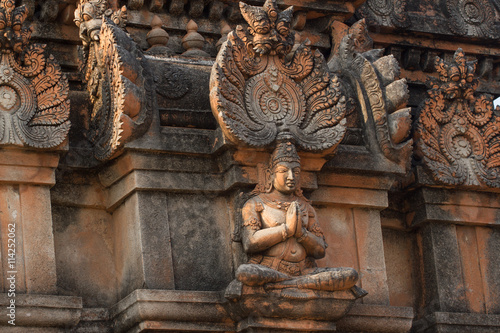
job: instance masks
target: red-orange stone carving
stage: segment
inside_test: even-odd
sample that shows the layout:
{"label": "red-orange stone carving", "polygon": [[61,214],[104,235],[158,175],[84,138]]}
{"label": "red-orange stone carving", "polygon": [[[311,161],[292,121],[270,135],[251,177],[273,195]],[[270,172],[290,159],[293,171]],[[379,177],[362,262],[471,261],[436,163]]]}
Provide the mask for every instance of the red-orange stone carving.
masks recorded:
{"label": "red-orange stone carving", "polygon": [[27,10],[25,6],[15,7],[15,0],[0,0],[0,47],[2,52],[0,63],[0,144],[7,144],[22,145],[39,148],[49,148],[57,146],[65,139],[70,127],[69,116],[68,83],[59,66],[52,56],[46,57],[43,45],[35,44],[30,44],[31,28],[22,27],[27,15]]}
{"label": "red-orange stone carving", "polygon": [[239,26],[228,35],[228,39],[222,46],[213,68],[210,85],[212,110],[226,137],[234,143],[242,143],[253,146],[266,146],[283,137],[293,139],[302,149],[315,151],[335,148],[344,136],[345,128],[346,100],[338,77],[330,73],[323,57],[319,51],[313,52],[305,43],[298,47],[291,61],[287,62],[285,58],[293,46],[294,35],[290,30],[293,9],[291,7],[279,13],[275,1],[268,0],[262,8],[240,3],[243,16],[249,24],[248,30]]}
{"label": "red-orange stone carving", "polygon": [[90,123],[87,134],[88,139],[92,142],[94,157],[98,160],[107,160],[117,155],[124,144],[142,135],[149,128],[154,101],[152,77],[143,54],[127,33],[122,30],[125,26],[127,14],[125,5],[120,9],[111,7],[106,0],[82,0],[75,12],[75,23],[80,29],[80,36],[85,47],[85,80],[93,107],[90,113]]}
{"label": "red-orange stone carving", "polygon": [[454,55],[454,62],[448,63],[437,56],[435,66],[440,79],[432,79],[428,97],[420,107],[420,113],[416,126],[415,137],[417,145],[417,156],[421,157],[424,167],[431,172],[435,180],[444,184],[479,186],[500,187],[500,181],[498,177],[500,162],[500,117],[494,114],[492,96],[488,95],[474,96],[478,83],[475,75],[476,61],[466,61],[464,52],[459,48]]}

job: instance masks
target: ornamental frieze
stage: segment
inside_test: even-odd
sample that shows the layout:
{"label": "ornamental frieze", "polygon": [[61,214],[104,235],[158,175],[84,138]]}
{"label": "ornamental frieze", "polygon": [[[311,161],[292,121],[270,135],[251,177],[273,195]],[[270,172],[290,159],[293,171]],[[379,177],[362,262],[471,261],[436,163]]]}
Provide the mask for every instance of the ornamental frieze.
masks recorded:
{"label": "ornamental frieze", "polygon": [[0,144],[25,146],[39,148],[51,148],[60,145],[65,139],[70,128],[68,90],[68,82],[52,55],[46,56],[44,45],[30,43],[31,28],[22,26],[27,16],[27,10],[25,6],[15,7],[15,0],[0,0],[0,47],[2,52],[0,63]]}
{"label": "ornamental frieze", "polygon": [[86,133],[87,138],[92,144],[93,155],[98,160],[103,161],[112,158],[118,154],[126,143],[139,137],[147,131],[150,126],[154,101],[154,82],[143,53],[129,35],[123,30],[126,24],[127,12],[125,6],[117,8],[104,0],[81,0],[75,12],[75,22],[80,30],[80,37],[84,46],[84,80],[93,106],[89,112],[89,126]]}
{"label": "ornamental frieze", "polygon": [[476,95],[478,81],[475,74],[476,68],[476,61],[467,61],[464,51],[457,49],[452,62],[445,62],[442,58],[436,57],[435,67],[439,77],[431,78],[430,85],[425,101],[420,105],[418,118],[416,122],[415,137],[417,150],[416,154],[421,160],[424,167],[432,176],[436,182],[451,185],[458,185],[500,187],[500,181],[498,177],[500,162],[500,117],[494,112],[492,95]]}

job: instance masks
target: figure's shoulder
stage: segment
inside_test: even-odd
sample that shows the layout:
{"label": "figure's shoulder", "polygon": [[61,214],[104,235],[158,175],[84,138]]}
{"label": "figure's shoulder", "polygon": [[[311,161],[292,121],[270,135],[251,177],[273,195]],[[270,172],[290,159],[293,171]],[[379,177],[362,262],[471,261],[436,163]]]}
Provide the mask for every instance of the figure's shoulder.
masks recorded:
{"label": "figure's shoulder", "polygon": [[259,195],[256,195],[246,201],[243,207],[243,210],[262,211],[261,207],[263,207],[263,202],[262,197],[261,199]]}
{"label": "figure's shoulder", "polygon": [[303,198],[299,198],[298,200],[300,204],[301,207],[305,207],[305,208],[308,212],[310,216],[314,216],[315,214],[315,210],[312,206],[310,202]]}
{"label": "figure's shoulder", "polygon": [[252,197],[245,202],[244,206],[250,205],[254,206],[259,203],[261,203],[263,202],[262,197],[261,199],[259,195],[256,195]]}

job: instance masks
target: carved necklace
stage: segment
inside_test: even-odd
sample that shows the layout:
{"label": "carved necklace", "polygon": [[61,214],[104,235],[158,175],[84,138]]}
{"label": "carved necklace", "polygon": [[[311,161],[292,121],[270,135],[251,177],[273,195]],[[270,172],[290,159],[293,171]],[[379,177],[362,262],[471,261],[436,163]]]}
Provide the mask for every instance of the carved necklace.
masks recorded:
{"label": "carved necklace", "polygon": [[286,211],[287,211],[291,204],[293,202],[297,200],[297,197],[293,196],[290,201],[280,201],[276,199],[271,199],[271,200],[265,196],[261,196],[261,198],[266,204],[267,205],[271,206],[271,207]]}

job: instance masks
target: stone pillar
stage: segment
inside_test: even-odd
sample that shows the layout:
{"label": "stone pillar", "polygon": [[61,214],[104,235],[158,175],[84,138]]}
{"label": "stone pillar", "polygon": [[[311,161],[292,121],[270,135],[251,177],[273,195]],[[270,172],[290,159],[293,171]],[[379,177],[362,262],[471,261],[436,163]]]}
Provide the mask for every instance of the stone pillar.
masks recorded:
{"label": "stone pillar", "polygon": [[[58,296],[53,227],[52,222],[50,189],[55,183],[55,170],[59,161],[59,152],[43,152],[11,147],[0,149],[0,251],[2,260],[0,270],[2,294],[0,294],[0,316],[5,319],[0,321],[0,331],[14,324],[22,330],[39,331],[40,327],[53,331],[70,329],[79,323],[83,303],[80,297],[68,296]],[[11,309],[14,303],[15,309]]]}
{"label": "stone pillar", "polygon": [[222,290],[231,280],[232,260],[227,203],[225,199],[217,194],[225,189],[222,175],[211,174],[217,166],[211,158],[181,154],[154,154],[130,151],[125,153],[107,168],[102,170],[100,177],[102,184],[108,188],[107,210],[113,214],[115,245],[115,256],[119,288],[119,297],[123,298],[136,289],[197,290]]}
{"label": "stone pillar", "polygon": [[380,211],[388,206],[387,192],[391,179],[381,177],[375,181],[370,177],[347,174],[329,174],[323,173],[318,181],[319,188],[312,193],[311,199],[314,205],[322,207],[318,209],[319,219],[323,228],[329,245],[326,258],[320,261],[320,266],[333,267],[354,267],[360,274],[360,286],[370,293],[362,299],[362,304],[370,304],[389,305],[389,297],[380,219]]}
{"label": "stone pillar", "polygon": [[[56,264],[55,260],[50,197],[50,187],[55,184],[55,169],[58,165],[59,153],[38,152],[21,149],[0,149],[0,221],[1,225],[2,281],[3,293],[9,289],[6,278],[15,273],[16,279],[16,289],[18,293],[51,294],[56,294]],[[13,244],[12,239],[15,239],[15,248]]]}
{"label": "stone pillar", "polygon": [[424,292],[422,301],[425,305],[421,318],[414,323],[415,332],[439,332],[446,330],[469,331],[486,332],[492,329],[491,325],[500,329],[499,321],[500,307],[500,286],[498,282],[500,277],[500,269],[497,265],[500,246],[498,223],[500,216],[500,204],[497,193],[454,189],[419,187],[410,198],[413,204],[408,220],[416,230],[421,259]]}

